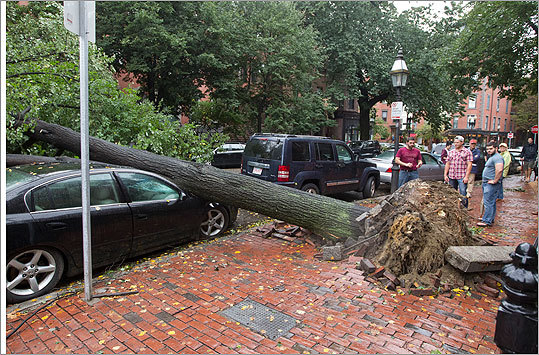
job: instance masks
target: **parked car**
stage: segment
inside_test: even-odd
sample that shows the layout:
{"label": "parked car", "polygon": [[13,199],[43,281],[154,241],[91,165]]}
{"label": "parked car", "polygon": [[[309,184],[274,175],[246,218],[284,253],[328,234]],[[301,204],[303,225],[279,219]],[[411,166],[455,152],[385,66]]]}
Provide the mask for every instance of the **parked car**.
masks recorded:
{"label": "parked car", "polygon": [[347,143],[350,148],[354,154],[358,156],[363,158],[376,156],[381,153],[381,146],[379,142],[375,140],[362,140],[358,141],[352,141]]}
{"label": "parked car", "polygon": [[300,189],[307,192],[317,194],[330,194],[354,190],[362,192],[364,197],[372,197],[380,181],[379,173],[374,164],[365,161],[356,157],[350,149],[343,141],[329,139],[325,137],[281,134],[254,134],[247,143],[243,155],[241,173],[253,177],[285,186]]}
{"label": "parked car", "polygon": [[[136,169],[93,164],[90,169],[90,187],[92,254],[93,268],[117,263],[129,258],[201,238],[219,236],[235,221],[238,213],[236,208],[206,201],[178,188],[174,183],[156,174]],[[20,166],[9,168],[6,173],[6,248],[7,254],[6,283],[7,287],[6,298],[9,303],[21,302],[49,292],[63,276],[72,276],[82,273],[83,267],[81,181],[80,165],[76,163],[52,163]]]}
{"label": "parked car", "polygon": [[518,147],[516,148],[512,148],[508,149],[509,152],[518,160],[519,160],[521,155],[522,149],[522,147]]}
{"label": "parked car", "polygon": [[[421,152],[423,163],[423,165],[418,169],[419,177],[424,180],[430,180],[443,181],[444,169],[444,165],[435,157],[431,153]],[[394,150],[387,150],[376,157],[367,159],[366,160],[375,164],[380,173],[380,179],[382,183],[391,184],[392,166],[394,155]]]}
{"label": "parked car", "polygon": [[240,168],[242,155],[246,144],[240,143],[227,143],[214,150],[213,161],[212,159],[211,165],[220,168]]}

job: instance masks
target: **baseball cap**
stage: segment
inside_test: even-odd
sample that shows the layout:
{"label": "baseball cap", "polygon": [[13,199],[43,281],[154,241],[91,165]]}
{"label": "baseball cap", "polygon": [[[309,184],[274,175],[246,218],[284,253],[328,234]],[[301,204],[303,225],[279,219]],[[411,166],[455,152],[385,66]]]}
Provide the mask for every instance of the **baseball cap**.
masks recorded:
{"label": "baseball cap", "polygon": [[470,142],[470,144],[473,143],[477,144],[477,140],[475,139],[471,139]]}
{"label": "baseball cap", "polygon": [[502,146],[506,148],[508,148],[507,144],[506,143],[502,143],[498,146],[502,147]]}

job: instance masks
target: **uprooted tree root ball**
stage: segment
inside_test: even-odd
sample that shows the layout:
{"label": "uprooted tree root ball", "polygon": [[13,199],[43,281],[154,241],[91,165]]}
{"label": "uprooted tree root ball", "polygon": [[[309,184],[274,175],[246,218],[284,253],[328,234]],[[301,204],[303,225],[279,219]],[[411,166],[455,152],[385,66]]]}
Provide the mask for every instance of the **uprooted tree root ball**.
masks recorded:
{"label": "uprooted tree root ball", "polygon": [[414,180],[404,185],[391,196],[386,199],[386,207],[382,206],[381,210],[374,209],[366,224],[374,225],[378,224],[377,233],[373,238],[366,255],[402,279],[410,281],[426,281],[423,276],[437,271],[444,266],[444,254],[449,246],[470,245],[478,244],[473,239],[466,223],[467,216],[465,210],[461,205],[458,192],[449,186],[440,182],[430,182],[419,180]]}

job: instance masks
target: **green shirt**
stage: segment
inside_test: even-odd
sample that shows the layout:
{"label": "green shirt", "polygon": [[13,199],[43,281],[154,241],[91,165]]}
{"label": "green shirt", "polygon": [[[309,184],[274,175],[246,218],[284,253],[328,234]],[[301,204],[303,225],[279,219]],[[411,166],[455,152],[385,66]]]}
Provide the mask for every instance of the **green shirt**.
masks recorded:
{"label": "green shirt", "polygon": [[503,175],[504,179],[508,175],[511,162],[511,154],[507,151],[504,152],[499,154],[503,157],[504,161],[504,166]]}

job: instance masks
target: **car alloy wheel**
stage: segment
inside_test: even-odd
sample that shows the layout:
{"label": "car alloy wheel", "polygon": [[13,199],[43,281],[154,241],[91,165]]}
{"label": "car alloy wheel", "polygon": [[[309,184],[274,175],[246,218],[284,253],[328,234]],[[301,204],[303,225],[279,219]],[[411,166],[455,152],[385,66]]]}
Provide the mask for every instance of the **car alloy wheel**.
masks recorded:
{"label": "car alloy wheel", "polygon": [[19,302],[39,296],[48,292],[57,284],[63,272],[64,264],[63,259],[59,253],[53,250],[36,248],[22,252],[10,259],[7,264],[6,271],[7,301],[11,303]]}
{"label": "car alloy wheel", "polygon": [[214,238],[223,234],[227,227],[229,218],[228,213],[224,207],[216,205],[208,209],[206,219],[202,223],[200,227],[201,236],[205,238]]}
{"label": "car alloy wheel", "polygon": [[318,187],[314,184],[310,183],[305,185],[301,188],[302,191],[313,194],[318,194],[320,193]]}

